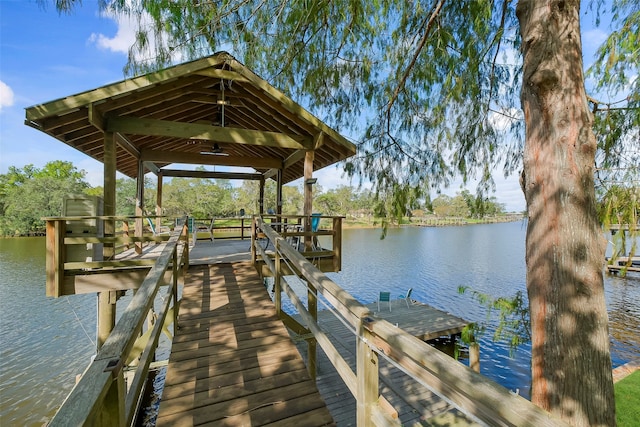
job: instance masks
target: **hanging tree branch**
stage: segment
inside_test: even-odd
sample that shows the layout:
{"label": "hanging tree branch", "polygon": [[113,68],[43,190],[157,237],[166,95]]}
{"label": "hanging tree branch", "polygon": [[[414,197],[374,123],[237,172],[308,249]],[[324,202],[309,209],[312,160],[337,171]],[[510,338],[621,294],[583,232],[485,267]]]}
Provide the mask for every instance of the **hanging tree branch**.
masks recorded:
{"label": "hanging tree branch", "polygon": [[413,69],[421,52],[425,45],[436,17],[438,16],[444,3],[444,0],[440,0],[434,8],[428,20],[424,23],[422,27],[425,28],[423,35],[415,51],[411,61],[406,69],[387,106],[386,112],[387,120],[390,118],[390,112],[392,107],[400,93],[403,89],[407,80]]}

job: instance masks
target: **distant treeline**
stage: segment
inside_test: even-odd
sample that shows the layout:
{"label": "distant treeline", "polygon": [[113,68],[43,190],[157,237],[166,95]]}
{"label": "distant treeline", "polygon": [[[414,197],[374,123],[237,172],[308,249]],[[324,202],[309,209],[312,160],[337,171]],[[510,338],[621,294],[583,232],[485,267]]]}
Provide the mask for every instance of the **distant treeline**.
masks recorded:
{"label": "distant treeline", "polygon": [[[6,174],[0,174],[0,234],[5,236],[41,234],[44,230],[43,217],[61,216],[64,196],[72,194],[102,195],[103,187],[92,187],[86,181],[86,172],[78,169],[70,162],[52,161],[40,169],[28,164],[21,168],[11,166]],[[367,190],[346,186],[329,189],[314,185],[314,211],[329,215],[341,215],[355,221],[378,222],[408,222],[407,217],[415,223],[418,218],[450,217],[463,218],[491,218],[504,215],[504,206],[493,197],[484,199],[473,196],[466,190],[453,197],[442,195],[433,200],[425,200],[406,207],[404,218],[392,218],[387,212],[397,211],[387,206],[387,198]],[[163,184],[163,215],[172,217],[186,215],[202,218],[237,216],[242,210],[248,215],[258,212],[259,183],[252,181],[244,181],[238,186],[227,180],[195,178],[175,178]],[[116,206],[116,215],[135,215],[136,181],[128,178],[117,179]],[[303,210],[303,190],[301,186],[283,186],[283,214],[301,214]],[[155,214],[156,187],[152,179],[145,179],[145,211],[149,214]],[[270,180],[265,187],[265,211],[276,211],[276,183]]]}

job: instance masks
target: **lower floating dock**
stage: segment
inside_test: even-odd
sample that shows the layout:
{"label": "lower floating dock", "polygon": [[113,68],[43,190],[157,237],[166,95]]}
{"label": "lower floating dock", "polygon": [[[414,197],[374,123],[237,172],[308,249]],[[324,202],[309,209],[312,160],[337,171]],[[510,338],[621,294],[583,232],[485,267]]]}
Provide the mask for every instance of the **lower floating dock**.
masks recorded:
{"label": "lower floating dock", "polygon": [[179,311],[178,330],[174,338],[156,426],[182,426],[205,425],[228,426],[291,425],[322,426],[335,424],[314,382],[309,375],[300,354],[291,340],[285,327],[276,315],[274,306],[258,274],[249,261],[191,267],[184,288]]}

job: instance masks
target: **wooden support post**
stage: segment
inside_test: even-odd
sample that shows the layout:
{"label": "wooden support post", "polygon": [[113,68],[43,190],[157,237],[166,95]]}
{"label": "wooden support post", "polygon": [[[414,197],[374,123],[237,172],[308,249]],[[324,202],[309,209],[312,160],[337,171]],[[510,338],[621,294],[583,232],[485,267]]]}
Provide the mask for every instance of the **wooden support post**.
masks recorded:
{"label": "wooden support post", "polygon": [[156,226],[156,230],[160,230],[162,223],[162,218],[160,218],[162,215],[162,200],[163,180],[163,176],[162,172],[158,172],[157,177],[156,205],[155,212],[156,216],[155,222]]}
{"label": "wooden support post", "polygon": [[98,293],[98,304],[97,333],[97,349],[100,349],[110,334],[115,324],[116,311],[117,291],[105,291]]}
{"label": "wooden support post", "polygon": [[125,397],[126,399],[126,387],[122,365],[115,368],[113,381],[104,398],[102,407],[95,423],[95,425],[102,426],[124,426],[126,422]]}
{"label": "wooden support post", "polygon": [[265,184],[265,180],[264,176],[260,178],[259,185],[259,214],[260,216],[264,215],[264,200]]}
{"label": "wooden support post", "polygon": [[341,264],[342,254],[341,256],[342,248],[342,217],[334,217],[333,220],[333,258],[333,271],[336,272],[341,271]]}
{"label": "wooden support post", "polygon": [[[138,159],[138,165],[136,187],[136,198],[135,213],[136,217],[135,222],[135,237],[143,237],[143,215],[145,214],[144,209],[144,166],[142,161]],[[138,255],[142,253],[142,242],[138,240],[135,244],[135,251]]]}
{"label": "wooden support post", "polygon": [[[283,189],[282,191],[283,183],[283,173],[282,169],[278,169],[277,177],[276,202],[276,213],[278,216],[282,215],[283,196]],[[281,232],[282,230],[279,225],[278,232]],[[279,216],[278,218],[278,222],[281,222]]]}
{"label": "wooden support post", "polygon": [[274,242],[275,254],[275,261],[274,284],[274,297],[276,313],[280,318],[282,310],[282,292],[281,281],[282,273],[281,258],[279,250],[280,243],[279,239]]}
{"label": "wooden support post", "polygon": [[257,217],[253,216],[251,224],[251,259],[252,263],[255,267],[257,260],[257,252],[255,247],[257,235]]}
{"label": "wooden support post", "polygon": [[[303,213],[305,217],[305,231],[311,231],[311,217],[313,209],[312,203],[313,195],[313,183],[311,182],[313,173],[314,151],[308,151],[305,153],[304,166],[304,198]],[[304,238],[304,247],[307,252],[312,250],[312,236],[306,235]]]}
{"label": "wooden support post", "polygon": [[469,364],[470,368],[476,372],[480,373],[480,355],[479,344],[476,342],[474,342],[469,345]]}
{"label": "wooden support post", "polygon": [[[103,181],[103,214],[106,216],[115,216],[116,206],[116,138],[114,133],[106,132],[104,135],[104,158]],[[103,260],[111,260],[115,254],[115,248],[113,243],[104,243],[103,248]],[[105,221],[104,226],[104,231],[105,237],[114,237],[115,233],[115,220],[110,219]]]}
{"label": "wooden support post", "polygon": [[[130,228],[128,220],[123,220],[122,223],[122,233],[123,237],[130,237]],[[129,248],[129,244],[128,242],[124,244],[126,250],[130,249]]]}
{"label": "wooden support post", "polygon": [[377,405],[379,392],[378,356],[372,349],[369,344],[372,340],[372,335],[367,328],[369,317],[361,318],[358,330],[357,347],[357,426],[367,426],[372,425],[373,406]]}
{"label": "wooden support post", "polygon": [[[311,377],[315,382],[317,371],[317,343],[316,338],[312,337],[307,340],[308,346],[308,371]],[[307,282],[308,292],[308,311],[316,323],[318,318],[317,301],[317,289],[309,282]]]}
{"label": "wooden support post", "polygon": [[[116,203],[115,197],[116,193],[116,134],[109,132],[105,132],[104,137],[104,167],[103,174],[104,178],[103,193],[103,204],[104,216],[115,217]],[[99,349],[109,335],[115,324],[117,292],[113,291],[100,292],[98,296],[97,348]],[[112,260],[115,255],[115,247],[114,243],[104,243],[103,248],[103,260]],[[104,221],[104,231],[105,237],[115,237],[115,219],[109,219]]]}
{"label": "wooden support post", "polygon": [[62,220],[47,220],[46,225],[46,296],[51,297],[58,297],[62,296],[64,281],[64,264],[65,260],[64,239],[66,232],[66,222]]}

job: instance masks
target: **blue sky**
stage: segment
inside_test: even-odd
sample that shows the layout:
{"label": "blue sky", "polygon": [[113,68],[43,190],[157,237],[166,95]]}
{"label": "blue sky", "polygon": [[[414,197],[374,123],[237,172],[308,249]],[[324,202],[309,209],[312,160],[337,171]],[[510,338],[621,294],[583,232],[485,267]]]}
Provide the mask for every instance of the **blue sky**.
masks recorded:
{"label": "blue sky", "polygon": [[[50,0],[43,9],[35,0],[0,0],[0,173],[5,173],[9,166],[22,167],[30,163],[39,168],[51,160],[67,160],[87,172],[87,179],[93,186],[102,184],[102,164],[42,133],[24,125],[24,108],[29,107],[124,79],[122,69],[126,62],[126,52],[134,35],[130,25],[99,14],[95,1],[86,0],[69,15],[58,13]],[[508,210],[524,211],[525,203],[516,176],[504,180],[498,170],[495,174],[498,201],[505,204]],[[605,38],[604,30],[593,28],[593,17],[583,15],[583,44],[585,51],[585,65],[591,63],[595,49]],[[324,188],[350,183],[341,178],[341,170],[330,167],[316,174]],[[459,183],[454,183],[446,193],[453,194],[460,190]]]}

